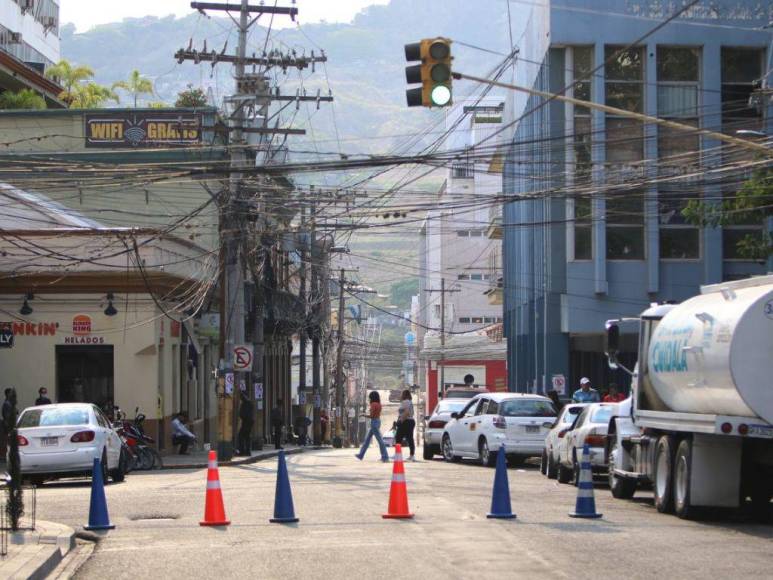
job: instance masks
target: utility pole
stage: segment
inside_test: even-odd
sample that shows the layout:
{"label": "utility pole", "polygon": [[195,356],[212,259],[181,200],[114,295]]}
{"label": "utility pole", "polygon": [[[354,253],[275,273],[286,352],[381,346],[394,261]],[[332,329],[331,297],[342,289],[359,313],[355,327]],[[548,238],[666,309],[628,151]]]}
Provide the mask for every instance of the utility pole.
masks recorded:
{"label": "utility pole", "polygon": [[[245,66],[252,65],[266,71],[272,67],[304,69],[327,60],[326,55],[308,57],[289,54],[273,54],[269,56],[247,56],[248,31],[263,14],[286,15],[294,19],[298,12],[297,7],[251,6],[248,0],[239,3],[191,2],[191,7],[203,13],[210,11],[239,12],[237,54],[229,55],[225,51],[207,50],[205,41],[202,50],[194,49],[192,40],[187,49],[181,49],[174,55],[179,63],[186,61],[230,64],[234,67],[236,94],[226,100],[234,109],[229,115],[230,177],[219,207],[222,276],[221,280],[221,309],[220,372],[227,380],[218,397],[218,454],[221,460],[230,459],[233,454],[236,419],[235,393],[242,383],[249,384],[249,374],[245,372],[233,373],[234,347],[245,341],[245,314],[244,293],[246,272],[251,269],[255,284],[255,322],[252,330],[254,345],[252,383],[263,385],[264,333],[264,300],[263,273],[258,267],[248,268],[247,259],[250,253],[244,245],[253,233],[258,246],[251,263],[260,267],[264,254],[262,238],[270,222],[262,208],[262,195],[256,207],[252,206],[245,192],[243,170],[256,161],[245,137],[249,134],[259,134],[268,160],[269,138],[274,135],[304,134],[302,130],[267,126],[268,110],[272,101],[317,101],[332,101],[332,96],[297,94],[293,96],[284,96],[270,90],[265,73],[246,75]],[[247,216],[254,212],[260,216],[251,230]],[[262,126],[255,126],[255,119]]]}
{"label": "utility pole", "polygon": [[444,379],[444,366],[443,362],[445,357],[445,343],[446,327],[445,323],[446,315],[446,293],[451,293],[460,292],[460,289],[456,288],[446,289],[446,282],[445,278],[441,278],[441,289],[427,289],[424,291],[430,293],[439,292],[441,296],[440,332],[441,358],[438,365],[439,379],[438,393],[443,393],[445,384]]}
{"label": "utility pole", "polygon": [[344,332],[345,301],[344,294],[345,274],[346,270],[343,268],[340,269],[339,284],[338,327],[338,339],[336,363],[336,433],[333,442],[333,446],[338,448],[342,447],[341,427],[343,419],[343,366]]}
{"label": "utility pole", "polygon": [[[307,288],[307,261],[310,255],[307,251],[308,245],[308,241],[305,237],[299,240],[301,249],[300,254],[299,289],[299,297],[302,307],[302,320],[299,335],[299,403],[305,415],[305,406],[308,402],[306,399],[307,392],[306,376],[307,366],[306,362],[307,345],[308,311]],[[306,215],[305,198],[301,195],[300,220],[300,232],[306,236]]]}
{"label": "utility pole", "polygon": [[311,276],[310,295],[312,299],[311,315],[313,320],[312,331],[312,377],[313,415],[313,429],[315,445],[321,445],[322,441],[321,422],[321,409],[322,405],[321,386],[321,367],[320,346],[322,318],[322,293],[320,287],[320,268],[322,255],[316,239],[316,217],[317,203],[312,189],[310,193],[310,218],[309,249],[308,254],[311,260]]}

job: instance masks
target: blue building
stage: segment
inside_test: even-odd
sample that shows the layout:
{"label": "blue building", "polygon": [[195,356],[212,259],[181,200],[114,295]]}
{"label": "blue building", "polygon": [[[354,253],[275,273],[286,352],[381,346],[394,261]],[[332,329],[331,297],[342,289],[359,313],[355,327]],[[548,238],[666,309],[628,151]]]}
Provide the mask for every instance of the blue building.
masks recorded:
{"label": "blue building", "polygon": [[[686,221],[680,212],[691,199],[715,202],[734,193],[759,165],[761,156],[744,147],[723,144],[711,136],[659,126],[597,110],[517,92],[508,105],[517,122],[503,168],[503,189],[508,201],[490,231],[503,237],[503,283],[505,331],[508,342],[508,382],[512,390],[542,392],[552,388],[552,377],[565,377],[568,395],[585,375],[602,388],[612,380],[627,387],[627,376],[610,374],[603,352],[604,321],[621,316],[636,316],[652,302],[684,299],[697,293],[700,285],[773,271],[771,260],[749,260],[737,242],[749,234],[770,231],[773,220],[721,228],[697,228]],[[512,35],[520,51],[513,75],[515,84],[677,121],[683,124],[765,142],[772,129],[769,91],[758,89],[770,85],[773,4],[751,0],[702,2],[658,30],[653,30],[686,3],[668,0],[549,0],[519,5]],[[627,336],[629,360],[635,359],[635,336]]]}

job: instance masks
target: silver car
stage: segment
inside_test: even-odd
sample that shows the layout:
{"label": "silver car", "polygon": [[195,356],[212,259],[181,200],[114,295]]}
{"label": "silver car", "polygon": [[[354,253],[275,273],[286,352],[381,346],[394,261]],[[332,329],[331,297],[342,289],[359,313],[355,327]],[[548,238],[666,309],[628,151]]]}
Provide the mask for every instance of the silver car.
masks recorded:
{"label": "silver car", "polygon": [[441,448],[443,432],[446,424],[451,418],[451,414],[462,410],[469,401],[469,399],[461,398],[448,398],[440,401],[436,406],[433,412],[430,416],[425,417],[425,422],[423,448],[423,458],[428,461],[438,454],[442,454]]}

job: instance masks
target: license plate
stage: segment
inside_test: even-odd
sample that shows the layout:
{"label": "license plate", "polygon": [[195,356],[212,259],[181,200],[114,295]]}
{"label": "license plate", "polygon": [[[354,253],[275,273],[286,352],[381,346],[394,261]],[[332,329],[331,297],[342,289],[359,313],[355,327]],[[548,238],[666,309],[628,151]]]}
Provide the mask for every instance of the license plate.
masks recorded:
{"label": "license plate", "polygon": [[526,426],[526,433],[539,433],[540,429],[540,427],[538,426]]}
{"label": "license plate", "polygon": [[762,425],[750,425],[749,428],[749,435],[765,437],[773,437],[773,427]]}
{"label": "license plate", "polygon": [[58,445],[59,438],[57,437],[45,437],[41,438],[41,446],[45,447],[56,446]]}

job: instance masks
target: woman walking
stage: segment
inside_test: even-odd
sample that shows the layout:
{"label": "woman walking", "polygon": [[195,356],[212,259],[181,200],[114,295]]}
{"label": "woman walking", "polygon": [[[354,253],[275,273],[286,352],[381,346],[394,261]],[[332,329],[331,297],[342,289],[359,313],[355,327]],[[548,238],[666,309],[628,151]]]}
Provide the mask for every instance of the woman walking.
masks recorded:
{"label": "woman walking", "polygon": [[370,444],[372,437],[375,437],[379,445],[382,462],[389,462],[387,450],[380,432],[381,420],[381,410],[382,410],[379,393],[373,390],[369,395],[369,403],[370,401],[369,413],[364,416],[370,418],[370,427],[364,442],[359,453],[355,455],[359,460],[363,460],[365,454]]}
{"label": "woman walking", "polygon": [[395,438],[396,443],[402,443],[407,440],[410,452],[409,461],[415,461],[415,451],[414,432],[416,424],[414,414],[414,408],[411,395],[410,390],[406,389],[402,392],[401,401],[398,412],[398,426]]}

